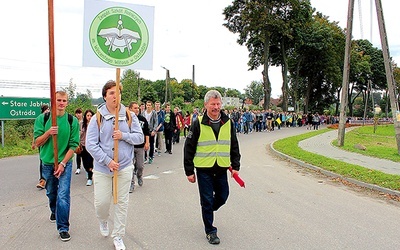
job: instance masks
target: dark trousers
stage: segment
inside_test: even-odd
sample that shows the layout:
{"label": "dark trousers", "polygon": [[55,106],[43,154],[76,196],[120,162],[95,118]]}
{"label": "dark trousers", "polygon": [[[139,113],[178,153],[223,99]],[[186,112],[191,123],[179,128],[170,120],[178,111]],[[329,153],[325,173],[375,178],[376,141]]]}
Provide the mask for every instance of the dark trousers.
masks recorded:
{"label": "dark trousers", "polygon": [[210,171],[204,171],[197,169],[197,178],[199,190],[201,207],[202,211],[202,217],[205,228],[205,233],[208,234],[212,233],[217,232],[217,228],[213,226],[214,215],[214,211],[216,211],[223,205],[224,205],[229,195],[229,187],[227,179],[227,172],[225,171],[219,174],[215,174]]}
{"label": "dark trousers", "polygon": [[155,136],[150,135],[149,140],[150,145],[149,152],[149,156],[152,160],[154,157],[154,144]]}
{"label": "dark trousers", "polygon": [[80,169],[81,167],[82,158],[81,154],[76,154],[76,159],[77,169]]}
{"label": "dark trousers", "polygon": [[42,161],[40,158],[40,164],[39,168],[40,176],[39,180],[43,179],[44,180],[46,179],[44,178],[43,173]]}
{"label": "dark trousers", "polygon": [[246,121],[244,127],[244,133],[247,134],[248,134],[250,127],[250,122]]}
{"label": "dark trousers", "polygon": [[180,135],[181,131],[178,129],[177,128],[176,132],[173,133],[173,143],[179,143],[180,141]]}
{"label": "dark trousers", "polygon": [[171,152],[172,150],[172,143],[173,131],[166,130],[164,131],[165,141],[166,147],[166,151]]}
{"label": "dark trousers", "polygon": [[80,155],[81,156],[83,165],[88,175],[88,179],[92,180],[93,172],[93,158],[88,151],[87,151],[85,146],[82,146],[82,151]]}

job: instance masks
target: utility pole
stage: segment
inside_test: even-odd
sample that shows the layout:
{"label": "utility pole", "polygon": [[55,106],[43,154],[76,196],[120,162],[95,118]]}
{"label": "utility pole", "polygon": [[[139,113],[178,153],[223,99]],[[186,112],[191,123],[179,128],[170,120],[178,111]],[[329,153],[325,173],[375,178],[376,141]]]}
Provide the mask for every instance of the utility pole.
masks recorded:
{"label": "utility pole", "polygon": [[394,124],[395,132],[398,154],[400,154],[400,114],[396,98],[395,88],[393,72],[389,50],[388,45],[387,35],[385,25],[381,0],[375,0],[379,30],[380,32],[381,43],[384,60],[386,76],[388,87],[391,106],[392,115]]}
{"label": "utility pole", "polygon": [[140,72],[138,72],[137,77],[138,91],[138,104],[140,105],[141,100],[140,93]]}
{"label": "utility pole", "polygon": [[166,68],[162,66],[161,67],[166,70],[166,74],[165,87],[165,100],[164,104],[168,103],[167,102],[168,89],[169,77],[169,70]]}
{"label": "utility pole", "polygon": [[190,101],[194,102],[195,98],[194,99],[195,94],[195,90],[194,92],[195,88],[195,65],[193,65],[192,68],[192,100]]}
{"label": "utility pole", "polygon": [[[395,87],[390,55],[389,51],[386,31],[381,0],[375,0],[377,16],[378,22],[385,68],[386,76],[391,107],[395,131],[398,154],[400,154],[400,114],[396,98]],[[354,0],[349,0],[349,4],[347,26],[345,57],[343,75],[343,80],[341,100],[341,108],[338,135],[338,146],[344,146],[344,140],[346,117],[346,110],[348,98],[349,77],[350,65],[350,52],[353,16],[354,8]]]}
{"label": "utility pole", "polygon": [[338,133],[338,145],[343,147],[344,143],[345,132],[346,118],[346,112],[348,97],[350,67],[351,41],[353,21],[354,5],[354,0],[349,0],[348,10],[347,25],[346,42],[345,53],[343,73],[342,88],[341,98],[340,103],[340,113]]}

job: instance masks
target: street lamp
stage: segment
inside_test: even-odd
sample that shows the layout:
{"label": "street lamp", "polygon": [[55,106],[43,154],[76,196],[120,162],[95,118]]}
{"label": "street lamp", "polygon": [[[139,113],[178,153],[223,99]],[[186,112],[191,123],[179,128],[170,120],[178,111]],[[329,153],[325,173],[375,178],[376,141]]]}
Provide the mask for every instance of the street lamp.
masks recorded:
{"label": "street lamp", "polygon": [[137,77],[138,91],[138,102],[140,106],[141,97],[140,99],[140,72],[138,72]]}
{"label": "street lamp", "polygon": [[165,87],[165,100],[164,104],[168,103],[167,102],[168,85],[169,79],[169,70],[163,66],[161,66],[162,68],[166,70],[166,74]]}

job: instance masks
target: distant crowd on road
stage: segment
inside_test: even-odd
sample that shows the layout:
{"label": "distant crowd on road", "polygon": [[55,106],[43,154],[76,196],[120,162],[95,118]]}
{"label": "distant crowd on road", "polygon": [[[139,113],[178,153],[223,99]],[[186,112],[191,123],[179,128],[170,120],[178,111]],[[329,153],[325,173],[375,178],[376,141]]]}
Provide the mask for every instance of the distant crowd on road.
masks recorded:
{"label": "distant crowd on road", "polygon": [[305,114],[293,112],[283,112],[270,109],[266,110],[262,110],[258,109],[254,110],[247,109],[241,110],[236,109],[230,110],[225,110],[225,113],[231,118],[234,123],[237,133],[241,133],[246,134],[254,132],[252,131],[259,132],[266,131],[270,132],[283,127],[301,127],[305,126],[309,129],[318,130],[321,124],[333,124],[338,122],[338,117],[332,116],[321,115],[317,112],[313,113],[309,112]]}

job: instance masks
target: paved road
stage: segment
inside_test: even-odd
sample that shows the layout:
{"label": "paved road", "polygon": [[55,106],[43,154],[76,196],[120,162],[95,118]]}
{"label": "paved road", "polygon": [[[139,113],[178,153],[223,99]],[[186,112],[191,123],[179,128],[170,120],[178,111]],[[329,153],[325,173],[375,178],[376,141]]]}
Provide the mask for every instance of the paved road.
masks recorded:
{"label": "paved road", "polygon": [[[400,240],[398,236],[400,225],[400,207],[398,203],[382,200],[363,192],[358,192],[340,184],[291,164],[270,154],[268,144],[279,138],[306,132],[304,128],[293,128],[269,133],[256,133],[239,136],[242,156],[241,176],[246,182],[246,189],[241,188],[230,179],[231,192],[227,204],[217,212],[215,224],[218,228],[221,242],[217,249],[400,249]],[[35,188],[38,174],[38,155],[0,159],[0,245],[2,249],[113,249],[112,239],[101,237],[93,206],[93,187],[86,187],[84,174],[74,175],[72,181],[71,240],[67,242],[60,242],[54,225],[48,221],[49,211],[44,191],[40,191]],[[144,186],[135,190],[131,196],[125,243],[128,249],[216,249],[207,243],[203,232],[197,186],[187,182],[182,170],[182,143],[175,146],[173,154],[158,157],[152,165],[146,165]]]}

